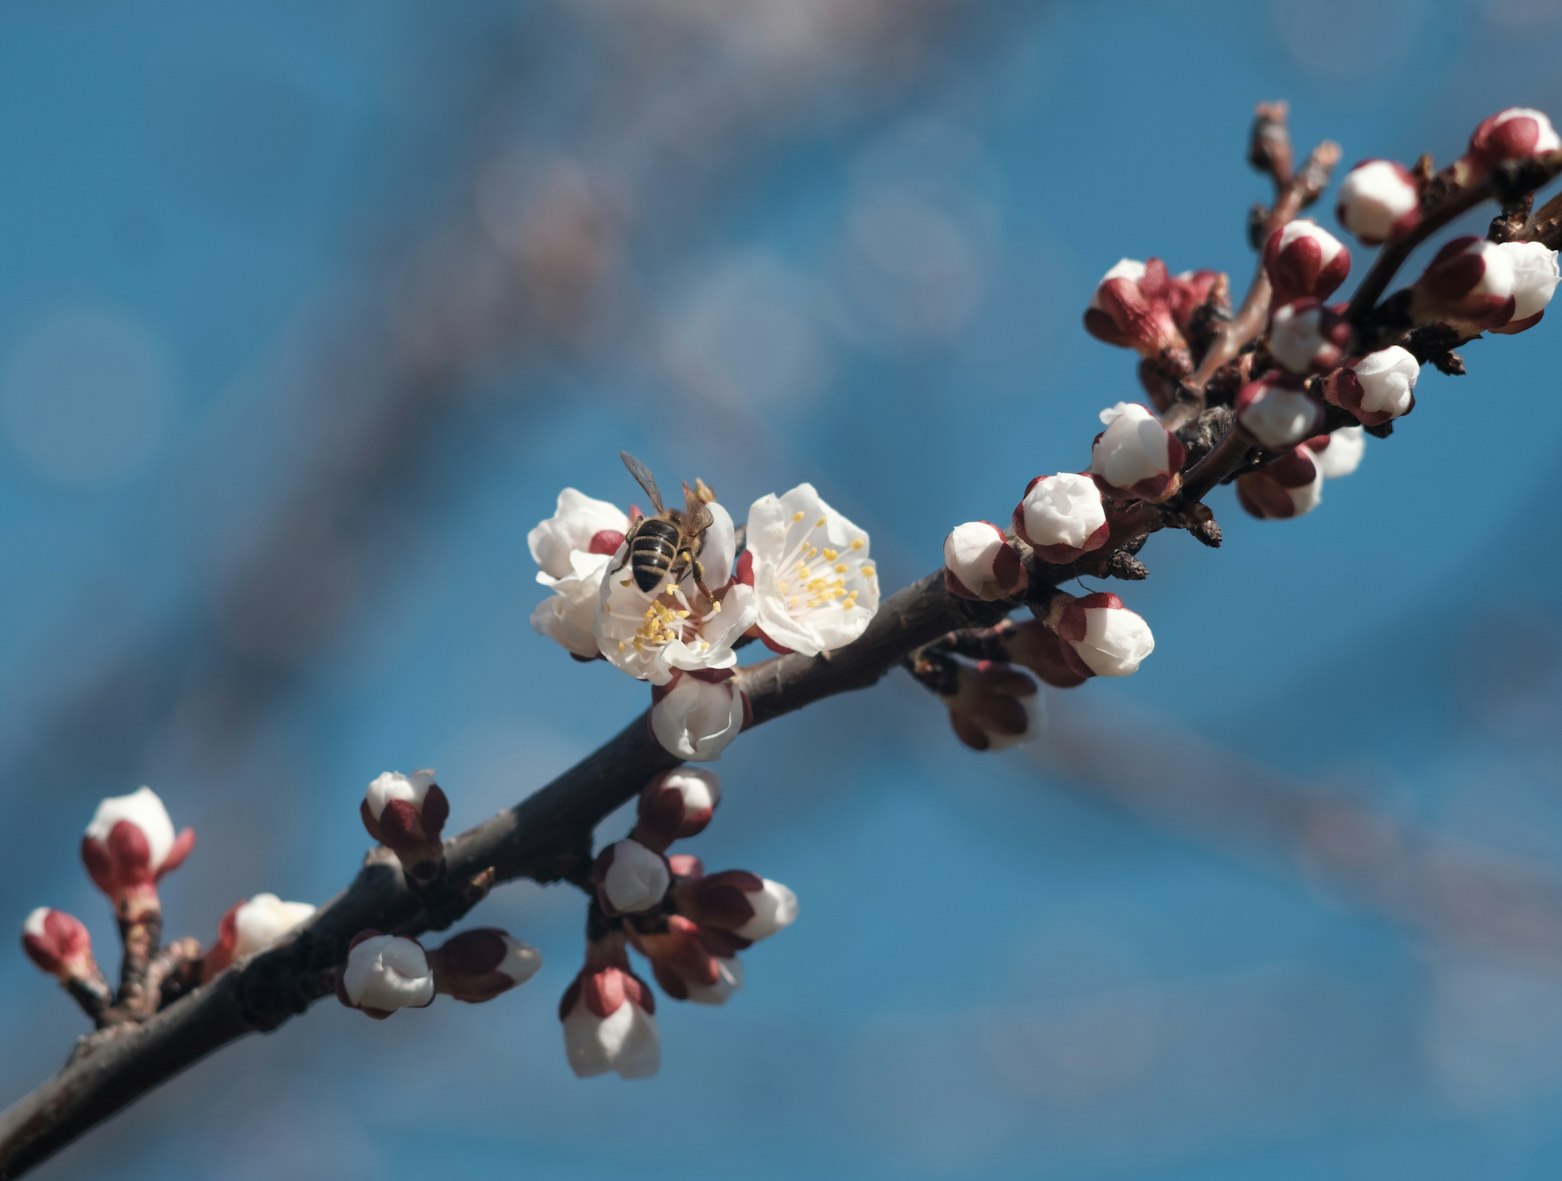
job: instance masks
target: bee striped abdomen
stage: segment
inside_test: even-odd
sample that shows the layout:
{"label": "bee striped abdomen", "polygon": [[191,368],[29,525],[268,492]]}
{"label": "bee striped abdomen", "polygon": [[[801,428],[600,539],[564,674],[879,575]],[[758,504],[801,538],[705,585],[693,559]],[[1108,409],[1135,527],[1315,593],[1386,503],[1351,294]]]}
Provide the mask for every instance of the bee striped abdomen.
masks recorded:
{"label": "bee striped abdomen", "polygon": [[654,518],[641,522],[630,543],[628,557],[632,576],[637,587],[647,593],[654,591],[662,584],[677,557],[680,538],[680,530],[667,521]]}

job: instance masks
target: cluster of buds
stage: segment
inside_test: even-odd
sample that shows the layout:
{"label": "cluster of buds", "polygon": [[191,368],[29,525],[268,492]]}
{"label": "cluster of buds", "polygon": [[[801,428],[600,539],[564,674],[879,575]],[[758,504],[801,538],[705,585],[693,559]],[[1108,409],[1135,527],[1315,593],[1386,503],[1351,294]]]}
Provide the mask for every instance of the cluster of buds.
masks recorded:
{"label": "cluster of buds", "polygon": [[797,898],[787,887],[740,869],[707,875],[696,857],[666,853],[671,843],[697,835],[709,824],[720,797],[719,779],[704,768],[677,768],[654,777],[639,794],[636,822],[629,837],[604,847],[591,869],[595,895],[588,920],[585,964],[563,996],[560,1007],[567,1057],[574,1072],[582,1077],[612,1072],[626,1078],[648,1077],[658,1069],[661,1048],[654,1018],[655,1001],[650,987],[633,972],[627,954],[631,946],[648,960],[655,980],[671,999],[708,1004],[723,1004],[743,982],[737,953],[791,924],[797,913]]}
{"label": "cluster of buds", "polygon": [[[342,1003],[380,1020],[399,1009],[427,1007],[438,994],[469,1003],[484,1003],[525,982],[541,967],[540,952],[500,929],[487,927],[460,932],[431,950],[416,939],[366,928],[352,939],[336,981],[336,995]],[[449,877],[440,835],[449,814],[449,800],[435,781],[435,771],[428,769],[408,774],[385,771],[369,784],[359,811],[366,829],[398,858],[408,884],[437,909],[452,900],[464,910],[485,895],[494,877],[491,869],[462,882]]]}
{"label": "cluster of buds", "polygon": [[399,1009],[428,1007],[439,994],[468,1003],[484,1003],[526,982],[541,967],[541,953],[497,927],[467,929],[429,951],[418,940],[368,929],[358,933],[349,944],[346,961],[337,978],[336,995],[341,1003],[382,1021]]}
{"label": "cluster of buds", "polygon": [[163,912],[157,882],[183,862],[196,842],[191,828],[177,833],[163,801],[148,787],[101,801],[85,833],[80,851],[89,877],[109,899],[117,920],[123,955],[118,989],[111,988],[94,956],[89,931],[79,919],[62,911],[38,907],[24,922],[22,943],[25,953],[41,969],[56,978],[99,1026],[144,1020],[173,999],[232,964],[278,943],[314,914],[312,905],[280,901],[274,894],[262,894],[232,907],[221,919],[216,940],[203,951],[197,940],[186,938],[162,944]]}
{"label": "cluster of buds", "polygon": [[1191,271],[1171,276],[1162,260],[1153,257],[1146,262],[1125,258],[1110,268],[1100,280],[1084,316],[1085,328],[1094,336],[1110,344],[1134,350],[1147,360],[1169,352],[1186,349],[1194,315],[1220,285],[1222,276],[1212,271]]}
{"label": "cluster of buds", "polygon": [[708,521],[689,538],[691,553],[651,565],[631,543],[651,521],[569,488],[559,495],[556,512],[529,533],[530,550],[540,569],[536,579],[553,592],[532,614],[533,626],[580,660],[602,659],[652,686],[651,730],[658,743],[683,760],[715,760],[749,720],[749,708],[736,672],[738,646],[746,640],[759,640],[774,652],[818,655],[850,644],[865,630],[879,606],[879,584],[866,533],[823,500],[810,483],[754,500],[749,509],[740,550],[736,523],[703,482],[683,489],[690,510]]}

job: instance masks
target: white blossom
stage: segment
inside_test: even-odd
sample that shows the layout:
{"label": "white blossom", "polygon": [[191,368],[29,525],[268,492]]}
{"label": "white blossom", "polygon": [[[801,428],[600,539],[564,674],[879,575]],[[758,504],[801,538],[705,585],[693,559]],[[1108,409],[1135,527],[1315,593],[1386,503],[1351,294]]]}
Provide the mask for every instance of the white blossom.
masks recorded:
{"label": "white blossom", "polygon": [[427,1006],[435,996],[435,982],[423,948],[414,940],[387,934],[379,934],[362,939],[351,947],[341,977],[341,991],[348,1003],[358,1008],[387,1012],[403,1008]]}
{"label": "white blossom", "polygon": [[396,800],[408,802],[417,811],[421,812],[429,791],[436,781],[436,772],[431,768],[416,771],[408,775],[393,771],[384,772],[371,781],[366,790],[365,800],[372,815],[377,821],[382,815],[387,805]]}
{"label": "white blossom", "polygon": [[1124,606],[1117,596],[1107,593],[1095,593],[1067,602],[1055,629],[1077,658],[1091,674],[1103,676],[1122,676],[1134,673],[1154,649],[1154,638],[1144,618]]}
{"label": "white blossom", "polygon": [[666,751],[689,761],[708,761],[716,759],[738,734],[746,723],[747,705],[735,679],[729,677],[713,681],[696,675],[676,673],[666,687],[653,695],[650,724],[654,736]]}
{"label": "white blossom", "polygon": [[1392,161],[1379,159],[1363,162],[1349,172],[1341,185],[1336,212],[1341,223],[1365,244],[1376,245],[1409,228],[1420,205],[1419,185],[1406,168]]}
{"label": "white blossom", "polygon": [[773,644],[810,656],[841,647],[860,637],[877,611],[880,593],[876,570],[869,554],[869,535],[825,502],[811,484],[802,484],[779,496],[769,494],[754,501],[748,512],[746,538],[748,560],[756,601],[758,627]]}
{"label": "white blossom", "polygon": [[1320,471],[1326,479],[1337,479],[1353,474],[1358,468],[1363,457],[1365,448],[1365,431],[1359,426],[1339,428],[1326,436],[1324,446],[1314,449]]}
{"label": "white blossom", "polygon": [[1287,449],[1314,435],[1322,426],[1324,417],[1322,405],[1304,391],[1261,379],[1250,383],[1241,390],[1235,405],[1236,417],[1243,429],[1270,451]]}
{"label": "white blossom", "polygon": [[107,848],[110,834],[119,822],[127,822],[139,830],[146,843],[148,854],[147,862],[150,872],[155,876],[173,851],[176,839],[173,823],[160,797],[148,787],[144,786],[136,791],[122,796],[105,798],[99,804],[85,832],[86,839],[96,845]]}
{"label": "white blossom", "polygon": [[308,903],[283,901],[273,893],[261,893],[234,908],[234,926],[235,942],[232,954],[235,959],[244,958],[273,946],[314,915],[316,907]]}
{"label": "white blossom", "polygon": [[1109,534],[1103,500],[1095,481],[1088,476],[1071,472],[1033,478],[1013,515],[1013,525],[1018,534],[1048,561],[1067,560],[1066,551],[1088,552],[1105,543]]}
{"label": "white blossom", "polygon": [[987,521],[971,521],[958,526],[947,535],[943,548],[946,576],[950,589],[963,597],[981,600],[995,600],[1016,594],[1026,586],[1028,576],[1019,552],[996,525]]}
{"label": "white blossom", "polygon": [[1154,500],[1162,499],[1172,491],[1184,454],[1183,446],[1144,405],[1132,403],[1119,403],[1099,413],[1105,428],[1092,447],[1092,471],[1112,487]]}
{"label": "white blossom", "polygon": [[733,581],[716,601],[709,601],[684,582],[666,584],[661,591],[649,596],[635,585],[626,565],[618,569],[622,548],[601,585],[598,610],[594,623],[595,638],[602,655],[624,672],[655,685],[666,684],[677,670],[729,669],[737,662],[733,646],[756,620],[754,588]]}
{"label": "white blossom", "polygon": [[610,914],[633,914],[648,911],[660,904],[672,881],[666,859],[634,839],[623,839],[605,848],[597,860],[594,874],[603,908]]}
{"label": "white blossom", "polygon": [[1515,309],[1508,324],[1495,330],[1500,332],[1530,325],[1549,305],[1559,282],[1558,252],[1538,242],[1510,242],[1497,245],[1496,250],[1506,253],[1511,263],[1514,276],[1513,294],[1515,299]]}
{"label": "white blossom", "polygon": [[648,987],[625,968],[609,966],[598,969],[585,968],[566,994],[561,1015],[567,1057],[573,1073],[582,1078],[613,1072],[626,1079],[652,1077],[660,1066],[660,1040],[653,1014],[655,1006]]}
{"label": "white blossom", "polygon": [[600,654],[594,628],[602,594],[602,583],[614,559],[613,555],[574,551],[570,557],[570,573],[550,582],[554,593],[537,605],[531,616],[531,624],[536,631],[558,643],[571,653],[584,659],[594,659]]}
{"label": "white blossom", "polygon": [[577,552],[592,552],[592,541],[600,534],[619,534],[619,541],[629,528],[629,520],[625,513],[614,504],[589,497],[573,488],[566,488],[559,494],[554,516],[541,522],[528,533],[528,544],[532,556],[541,569],[537,580],[566,578],[572,574],[571,555]]}

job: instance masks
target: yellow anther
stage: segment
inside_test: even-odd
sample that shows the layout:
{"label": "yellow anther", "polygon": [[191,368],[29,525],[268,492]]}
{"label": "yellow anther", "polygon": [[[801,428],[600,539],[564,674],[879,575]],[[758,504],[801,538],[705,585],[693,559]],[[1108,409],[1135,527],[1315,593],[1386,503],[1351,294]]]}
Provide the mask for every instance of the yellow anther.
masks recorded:
{"label": "yellow anther", "polygon": [[863,564],[860,569],[861,575],[866,578],[871,578],[875,576],[876,572],[875,567],[870,564]]}
{"label": "yellow anther", "polygon": [[851,550],[856,551],[861,550],[864,546],[864,541],[860,538],[853,539],[850,545]]}
{"label": "yellow anther", "polygon": [[839,574],[843,574],[847,573],[848,568],[845,563],[837,563],[834,567],[835,572]]}
{"label": "yellow anther", "polygon": [[825,517],[822,516],[818,518],[815,524],[815,528],[824,528],[827,522]]}
{"label": "yellow anther", "polygon": [[806,514],[800,510],[793,514],[792,519],[794,523],[802,521]]}
{"label": "yellow anther", "polygon": [[822,551],[825,559],[832,562],[836,560],[839,555],[837,550],[830,548],[826,548]]}

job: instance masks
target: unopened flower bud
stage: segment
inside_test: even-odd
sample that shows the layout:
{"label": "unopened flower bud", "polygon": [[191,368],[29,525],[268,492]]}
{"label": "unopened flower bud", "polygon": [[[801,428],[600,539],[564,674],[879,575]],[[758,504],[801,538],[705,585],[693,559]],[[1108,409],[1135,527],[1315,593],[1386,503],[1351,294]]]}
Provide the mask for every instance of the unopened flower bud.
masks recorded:
{"label": "unopened flower bud", "polygon": [[1174,321],[1185,338],[1192,332],[1194,318],[1200,307],[1213,299],[1219,312],[1229,312],[1229,301],[1225,298],[1227,277],[1224,273],[1206,269],[1183,271],[1171,278],[1168,301],[1171,308]]}
{"label": "unopened flower bud", "polygon": [[425,955],[432,973],[436,992],[470,1004],[485,1002],[529,980],[541,966],[541,956],[537,950],[498,928],[487,927],[461,932]]}
{"label": "unopened flower bud", "polygon": [[1031,480],[1013,514],[1013,528],[1044,561],[1061,566],[1105,545],[1111,533],[1098,485],[1090,477],[1072,473],[1060,473],[1052,476],[1038,476]]}
{"label": "unopened flower bud", "polygon": [[449,813],[448,799],[435,781],[435,773],[431,768],[405,775],[399,772],[384,772],[369,784],[360,810],[364,825],[370,836],[388,847],[397,855],[407,876],[416,883],[427,883],[438,877],[443,868],[444,860],[441,834]]}
{"label": "unopened flower bud", "polygon": [[1046,716],[1036,680],[1026,672],[1002,662],[982,661],[972,665],[956,664],[954,692],[941,698],[948,709],[952,729],[963,744],[978,751],[1002,749],[1032,740],[1041,732]]}
{"label": "unopened flower bud", "polygon": [[1513,255],[1498,245],[1474,236],[1467,236],[1449,241],[1433,258],[1427,269],[1413,287],[1413,314],[1418,321],[1443,320],[1475,332],[1506,324],[1513,318],[1517,305],[1516,295],[1517,281]]}
{"label": "unopened flower bud", "polygon": [[626,1079],[653,1077],[660,1065],[660,1041],[654,1017],[655,999],[648,985],[631,971],[621,949],[609,962],[587,963],[563,995],[559,1012],[569,1064],[579,1078],[614,1072]]}
{"label": "unopened flower bud", "polygon": [[697,856],[690,854],[673,854],[668,857],[669,869],[675,878],[695,878],[703,876],[704,872],[703,864]]}
{"label": "unopened flower bud", "polygon": [[683,759],[696,762],[715,760],[752,718],[747,696],[741,692],[731,670],[674,670],[668,683],[653,686],[649,725],[653,735],[665,750]]}
{"label": "unopened flower bud", "polygon": [[1359,426],[1339,428],[1328,434],[1319,435],[1307,440],[1306,447],[1312,451],[1323,477],[1331,480],[1351,475],[1358,469],[1365,450],[1365,431]]}
{"label": "unopened flower bud", "polygon": [[655,978],[667,995],[673,999],[713,1005],[722,1004],[742,985],[742,970],[731,942],[720,932],[708,931],[683,915],[669,915],[649,927],[637,926],[630,929],[629,935],[636,948],[650,960]]}
{"label": "unopened flower bud", "polygon": [[416,940],[365,929],[350,944],[346,963],[338,977],[336,989],[338,998],[345,1006],[356,1008],[377,1019],[384,1019],[397,1009],[428,1006],[435,997],[435,982],[424,950]]}
{"label": "unopened flower bud", "polygon": [[1148,408],[1134,403],[1119,403],[1099,414],[1106,429],[1094,438],[1091,471],[1111,487],[1146,500],[1159,501],[1169,498],[1181,486],[1180,470],[1186,456],[1185,447],[1177,437],[1166,430]]}
{"label": "unopened flower bud", "polygon": [[1348,173],[1341,185],[1336,212],[1341,223],[1364,244],[1376,245],[1409,232],[1420,221],[1420,184],[1407,169],[1392,160],[1374,159],[1359,164]]}
{"label": "unopened flower bud", "polygon": [[1350,263],[1349,251],[1337,238],[1311,220],[1297,219],[1277,228],[1269,237],[1263,250],[1263,264],[1273,289],[1272,305],[1279,306],[1303,298],[1325,299],[1338,288],[1348,274]]}
{"label": "unopened flower bud", "polygon": [[1488,167],[1505,160],[1526,158],[1559,149],[1562,143],[1546,114],[1536,109],[1514,107],[1498,112],[1480,123],[1472,135],[1469,146],[1469,155],[1479,163]]}
{"label": "unopened flower bud", "polygon": [[669,867],[665,858],[633,839],[625,839],[605,847],[598,856],[593,867],[593,876],[601,906],[610,915],[641,913],[658,907],[667,891],[671,880]]}
{"label": "unopened flower bud", "polygon": [[1365,425],[1378,425],[1404,415],[1414,408],[1414,390],[1420,370],[1420,362],[1405,348],[1395,345],[1366,355],[1329,374],[1323,383],[1323,396],[1327,401],[1348,411]]}
{"label": "unopened flower bud", "polygon": [[1266,449],[1277,451],[1290,449],[1315,434],[1323,425],[1325,414],[1323,406],[1290,378],[1269,374],[1244,386],[1238,395],[1234,407],[1237,421],[1244,431]]}
{"label": "unopened flower bud", "polygon": [[1277,308],[1272,317],[1269,336],[1270,353],[1278,364],[1292,373],[1302,375],[1325,371],[1338,365],[1349,347],[1351,336],[1351,325],[1342,315],[1315,299],[1301,299]]}
{"label": "unopened flower bud", "polygon": [[958,526],[947,535],[944,545],[946,587],[954,594],[967,599],[994,600],[1013,597],[1023,591],[1028,583],[1028,573],[1018,550],[1010,543],[997,525],[986,521],[971,521]]}
{"label": "unopened flower bud", "polygon": [[64,982],[94,978],[100,974],[92,953],[90,934],[81,921],[64,911],[41,907],[30,913],[23,926],[22,946],[29,959],[43,971]]}
{"label": "unopened flower bud", "polygon": [[704,830],[709,823],[720,797],[720,781],[714,772],[696,768],[678,767],[655,776],[642,791],[638,801],[637,822],[634,835],[642,843],[660,852],[675,840],[691,837]]}
{"label": "unopened flower bud", "polygon": [[1320,466],[1310,448],[1304,444],[1288,452],[1259,470],[1243,474],[1236,482],[1237,499],[1242,507],[1252,515],[1261,519],[1285,519],[1308,513],[1320,503],[1323,478]]}
{"label": "unopened flower bud", "polygon": [[1046,621],[1064,643],[1063,653],[1077,671],[1085,675],[1120,676],[1133,674],[1154,649],[1153,634],[1143,618],[1126,607],[1118,596],[1108,593],[1095,593],[1077,598],[1059,592],[1054,600]]}
{"label": "unopened flower bud", "polygon": [[160,910],[155,882],[182,863],[195,844],[195,832],[188,827],[177,834],[163,802],[149,787],[141,787],[137,792],[102,800],[82,840],[82,859],[94,883],[110,898],[121,921],[136,921]]}
{"label": "unopened flower bud", "polygon": [[1101,278],[1084,317],[1085,328],[1094,336],[1110,344],[1132,349],[1144,356],[1153,356],[1168,348],[1185,347],[1185,342],[1176,325],[1172,303],[1172,283],[1163,261],[1153,258],[1144,263],[1129,259],[1120,260]]}
{"label": "unopened flower bud", "polygon": [[314,915],[315,908],[312,904],[282,901],[273,893],[263,893],[231,907],[219,922],[217,941],[202,959],[201,974],[203,979],[209,979],[233,963],[275,945]]}
{"label": "unopened flower bud", "polygon": [[1515,306],[1508,321],[1490,329],[1496,334],[1514,334],[1533,326],[1540,321],[1556,290],[1559,280],[1558,252],[1538,242],[1509,242],[1497,245],[1496,249],[1507,254],[1513,268]]}
{"label": "unopened flower bud", "polygon": [[1072,688],[1084,683],[1090,674],[1078,671],[1077,661],[1071,661],[1063,652],[1064,643],[1052,630],[1036,619],[1018,621],[1005,620],[994,629],[1005,659],[1011,663],[1028,669],[1045,683],[1057,688]]}
{"label": "unopened flower bud", "polygon": [[729,870],[698,878],[681,880],[675,893],[677,911],[702,926],[726,932],[748,942],[759,941],[789,926],[797,917],[798,905],[795,893],[784,885],[743,870]]}
{"label": "unopened flower bud", "polygon": [[629,524],[627,515],[615,505],[589,497],[573,488],[566,488],[559,495],[554,516],[540,523],[527,534],[530,552],[540,568],[540,581],[566,578],[572,573],[572,555],[579,553],[612,555],[622,543]]}

